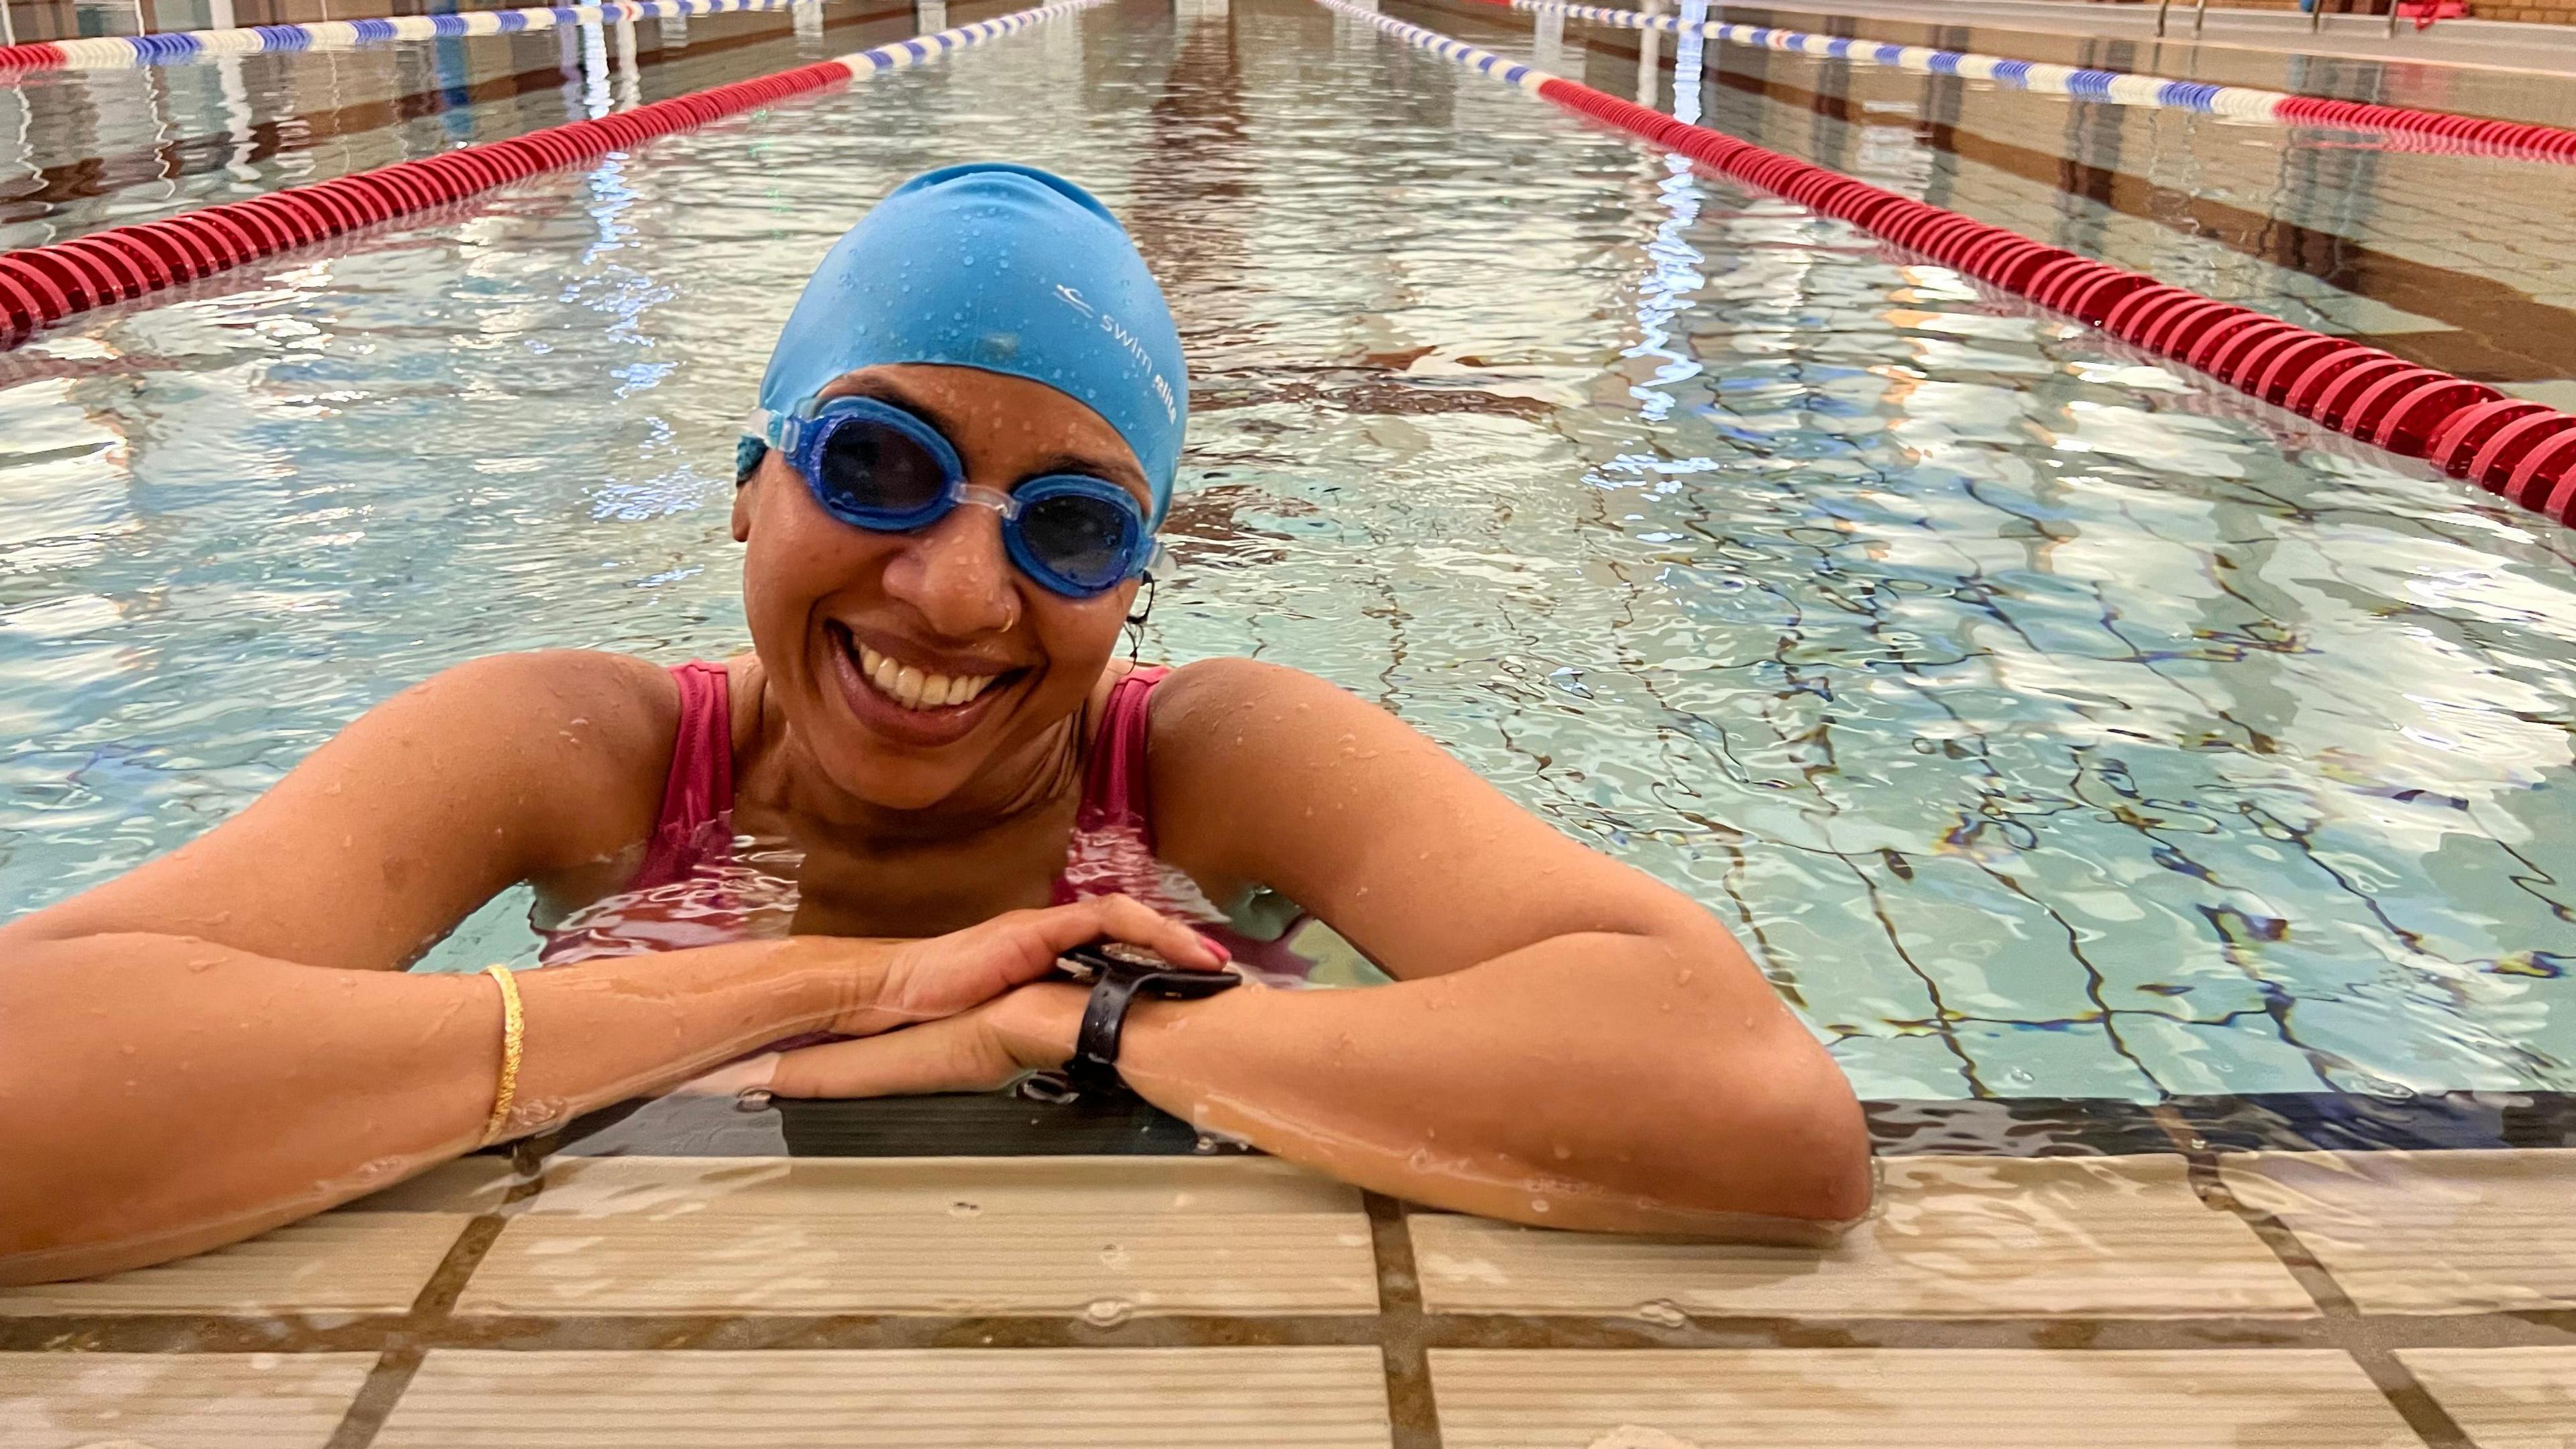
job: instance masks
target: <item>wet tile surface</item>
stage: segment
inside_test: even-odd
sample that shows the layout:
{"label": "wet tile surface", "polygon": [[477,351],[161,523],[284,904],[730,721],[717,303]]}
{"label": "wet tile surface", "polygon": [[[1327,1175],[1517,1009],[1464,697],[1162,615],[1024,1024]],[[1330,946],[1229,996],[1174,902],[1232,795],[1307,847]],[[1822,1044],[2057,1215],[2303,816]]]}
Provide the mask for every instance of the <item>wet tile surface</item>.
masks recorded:
{"label": "wet tile surface", "polygon": [[2334,1351],[2089,1352],[1846,1349],[1713,1351],[1432,1350],[1430,1360],[1446,1449],[1787,1449],[1791,1446],[1905,1445],[1909,1449],[2087,1445],[2169,1449],[2246,1445],[2413,1449],[2419,1442],[2349,1357]]}
{"label": "wet tile surface", "polygon": [[2576,1346],[2473,1349],[2430,1349],[2402,1351],[2396,1355],[2481,1449],[2564,1449],[2576,1440]]}
{"label": "wet tile surface", "polygon": [[2382,1313],[2443,1313],[2576,1307],[2576,1234],[2569,1231],[2570,1204],[2576,1204],[2576,1153],[2535,1149],[2490,1151],[2257,1153],[2222,1158],[2225,1185],[2248,1207],[2275,1215],[2291,1228],[2361,1310]]}
{"label": "wet tile surface", "polygon": [[12,1449],[121,1449],[321,1449],[333,1435],[376,1360],[373,1353],[304,1355],[254,1354],[201,1355],[0,1353],[0,1444]]}
{"label": "wet tile surface", "polygon": [[512,1449],[525,1445],[692,1449],[707,1445],[864,1444],[874,1449],[1058,1449],[1067,1445],[1296,1445],[1327,1449],[1383,1449],[1390,1441],[1380,1356],[1366,1347],[1166,1350],[1010,1350],[523,1353],[443,1350],[430,1355],[374,1443],[381,1449]]}
{"label": "wet tile surface", "polygon": [[1374,1312],[1377,1300],[1368,1226],[1357,1191],[1269,1159],[598,1159],[559,1163],[539,1196],[503,1231],[459,1302],[463,1314],[689,1313],[720,1309],[813,1313],[1252,1314]]}
{"label": "wet tile surface", "polygon": [[1697,1314],[1877,1317],[2308,1315],[2315,1305],[2240,1218],[2205,1206],[2190,1188],[2184,1158],[2164,1155],[2097,1159],[1902,1158],[1885,1162],[1881,1212],[1832,1249],[1768,1248],[1530,1230],[1465,1216],[1421,1213],[1410,1220],[1426,1306],[1435,1312],[1629,1314],[1661,1303]]}
{"label": "wet tile surface", "polygon": [[235,1245],[171,1263],[84,1281],[0,1290],[0,1317],[69,1314],[231,1314],[398,1313],[410,1307],[469,1219],[463,1214],[383,1211],[329,1213]]}
{"label": "wet tile surface", "polygon": [[506,1157],[479,1154],[438,1165],[410,1179],[347,1204],[340,1212],[437,1212],[479,1214],[503,1211],[518,1179]]}

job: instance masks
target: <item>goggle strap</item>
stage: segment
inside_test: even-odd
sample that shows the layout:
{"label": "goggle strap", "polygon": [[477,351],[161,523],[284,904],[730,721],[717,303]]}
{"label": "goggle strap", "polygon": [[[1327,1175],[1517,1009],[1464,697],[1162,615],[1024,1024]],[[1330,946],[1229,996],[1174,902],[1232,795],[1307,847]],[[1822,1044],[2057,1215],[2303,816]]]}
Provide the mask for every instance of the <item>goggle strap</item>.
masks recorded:
{"label": "goggle strap", "polygon": [[759,438],[769,446],[792,456],[800,433],[800,420],[795,414],[775,412],[755,407],[746,418],[742,427],[746,435]]}

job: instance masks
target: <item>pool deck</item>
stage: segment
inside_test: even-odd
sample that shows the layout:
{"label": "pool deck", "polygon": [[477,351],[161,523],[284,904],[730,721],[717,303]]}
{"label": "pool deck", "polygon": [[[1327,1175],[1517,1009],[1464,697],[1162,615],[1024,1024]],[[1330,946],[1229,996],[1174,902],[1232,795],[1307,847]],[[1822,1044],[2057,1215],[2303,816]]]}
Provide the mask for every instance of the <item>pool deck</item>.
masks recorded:
{"label": "pool deck", "polygon": [[2576,1148],[2232,1151],[2228,1135],[2154,1108],[2179,1150],[2105,1152],[2016,1130],[1995,1151],[1947,1152],[1882,1111],[1882,1210],[1833,1249],[1751,1248],[1535,1231],[1406,1206],[1250,1155],[685,1156],[638,1153],[635,1134],[458,1161],[339,1211],[185,1262],[90,1282],[0,1291],[0,1446],[356,1446],[809,1444],[1029,1446],[1228,1443],[1469,1449],[1662,1449],[1805,1444],[2565,1446],[2576,1419]]}

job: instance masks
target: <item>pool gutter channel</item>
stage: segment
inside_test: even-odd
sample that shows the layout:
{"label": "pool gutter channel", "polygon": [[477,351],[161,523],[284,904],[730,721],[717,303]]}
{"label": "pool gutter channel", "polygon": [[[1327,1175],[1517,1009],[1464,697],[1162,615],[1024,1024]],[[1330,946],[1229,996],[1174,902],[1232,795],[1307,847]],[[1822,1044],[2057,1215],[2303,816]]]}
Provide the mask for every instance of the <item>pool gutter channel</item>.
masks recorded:
{"label": "pool gutter channel", "polygon": [[1414,47],[1684,156],[1709,171],[1790,200],[2174,363],[2178,363],[2333,431],[2434,467],[2558,523],[2576,525],[2576,416],[2405,360],[2378,348],[2327,335],[2065,250],[1674,117],[1345,0],[1314,2]]}

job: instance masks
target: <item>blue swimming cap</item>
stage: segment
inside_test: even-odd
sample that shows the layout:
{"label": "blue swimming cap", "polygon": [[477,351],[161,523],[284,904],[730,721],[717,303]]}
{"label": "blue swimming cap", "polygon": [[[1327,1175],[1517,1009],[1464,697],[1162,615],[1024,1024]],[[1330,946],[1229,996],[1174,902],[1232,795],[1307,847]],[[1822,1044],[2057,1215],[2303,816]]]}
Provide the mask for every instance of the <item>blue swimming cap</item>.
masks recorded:
{"label": "blue swimming cap", "polygon": [[[989,163],[953,166],[918,175],[889,194],[837,242],[806,286],[773,350],[758,399],[771,414],[794,411],[841,374],[876,364],[922,363],[966,366],[1043,383],[1087,405],[1113,427],[1136,453],[1154,497],[1153,523],[1167,512],[1186,422],[1187,378],[1175,325],[1161,291],[1125,231],[1103,204],[1071,182],[1031,167]],[[741,453],[745,472],[758,458],[757,438],[747,438]]]}

